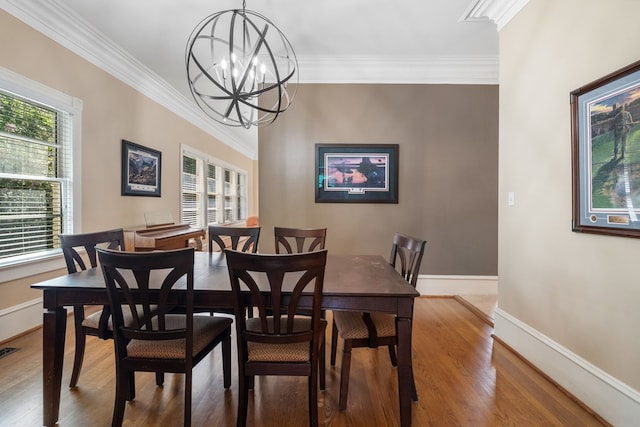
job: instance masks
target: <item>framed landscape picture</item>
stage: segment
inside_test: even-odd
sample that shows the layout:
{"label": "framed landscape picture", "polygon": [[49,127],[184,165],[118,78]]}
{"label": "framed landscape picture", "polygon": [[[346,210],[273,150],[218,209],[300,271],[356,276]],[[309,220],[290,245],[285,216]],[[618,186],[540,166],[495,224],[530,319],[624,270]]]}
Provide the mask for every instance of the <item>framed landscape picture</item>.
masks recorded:
{"label": "framed landscape picture", "polygon": [[573,195],[573,231],[640,238],[640,60],[624,68],[571,92]]}
{"label": "framed landscape picture", "polygon": [[122,182],[121,195],[140,196],[146,196],[161,197],[161,152],[130,142],[126,140],[122,140]]}
{"label": "framed landscape picture", "polygon": [[315,199],[316,203],[398,203],[398,144],[316,144],[316,164]]}

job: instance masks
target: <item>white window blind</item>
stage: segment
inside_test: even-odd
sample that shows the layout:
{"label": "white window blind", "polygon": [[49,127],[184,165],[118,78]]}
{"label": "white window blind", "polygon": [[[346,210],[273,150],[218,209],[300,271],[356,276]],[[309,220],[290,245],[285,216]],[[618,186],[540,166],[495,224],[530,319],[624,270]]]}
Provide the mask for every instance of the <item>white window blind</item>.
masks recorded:
{"label": "white window blind", "polygon": [[73,133],[71,112],[49,106],[37,101],[0,88],[0,260],[19,258],[59,248],[58,234],[73,231],[72,144]]}

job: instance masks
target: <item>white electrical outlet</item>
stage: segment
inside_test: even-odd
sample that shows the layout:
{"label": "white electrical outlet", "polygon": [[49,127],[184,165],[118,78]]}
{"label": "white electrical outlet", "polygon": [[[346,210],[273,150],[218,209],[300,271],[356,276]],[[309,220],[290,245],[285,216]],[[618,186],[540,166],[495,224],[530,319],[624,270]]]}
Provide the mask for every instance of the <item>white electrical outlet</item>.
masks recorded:
{"label": "white electrical outlet", "polygon": [[515,204],[515,196],[514,192],[508,192],[508,205],[510,206],[514,206]]}

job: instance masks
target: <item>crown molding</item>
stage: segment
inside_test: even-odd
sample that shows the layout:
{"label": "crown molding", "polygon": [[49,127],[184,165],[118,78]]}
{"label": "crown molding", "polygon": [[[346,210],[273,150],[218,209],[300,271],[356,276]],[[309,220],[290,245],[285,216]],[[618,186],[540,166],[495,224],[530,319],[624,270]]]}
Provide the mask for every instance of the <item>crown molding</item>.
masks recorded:
{"label": "crown molding", "polygon": [[[210,118],[180,92],[109,39],[90,26],[74,12],[56,0],[38,1],[10,0],[0,0],[0,4],[4,10],[58,43],[221,141],[252,159],[258,159],[257,138],[258,133],[256,128],[247,129],[224,126]],[[344,57],[328,56],[298,57],[300,83],[355,83],[384,84],[498,84],[499,57],[495,56],[476,56],[398,57],[387,58],[373,57]],[[515,15],[513,4],[524,3],[528,0],[479,0],[466,11],[467,20],[475,20],[487,15],[502,20],[509,12]]]}
{"label": "crown molding", "polygon": [[142,64],[110,40],[89,26],[72,11],[55,0],[37,2],[16,0],[0,0],[3,9],[33,28],[138,91],[219,140],[252,159],[257,159],[257,130],[229,127],[218,123],[207,116],[192,102],[147,67]]}
{"label": "crown molding", "polygon": [[390,58],[370,57],[298,57],[300,83],[360,83],[383,84],[498,84],[498,77],[499,59],[497,55],[488,55],[484,56],[445,56],[423,57],[394,57]]}
{"label": "crown molding", "polygon": [[460,19],[460,21],[474,21],[490,19],[495,22],[498,32],[526,5],[529,0],[473,0]]}

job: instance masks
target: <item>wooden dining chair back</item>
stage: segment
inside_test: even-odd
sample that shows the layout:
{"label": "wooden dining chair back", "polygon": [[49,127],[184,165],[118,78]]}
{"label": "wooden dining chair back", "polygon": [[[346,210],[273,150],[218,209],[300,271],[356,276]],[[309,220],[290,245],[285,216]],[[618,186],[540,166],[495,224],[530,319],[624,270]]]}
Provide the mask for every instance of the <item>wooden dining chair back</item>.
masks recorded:
{"label": "wooden dining chair back", "polygon": [[296,228],[274,227],[275,250],[276,254],[285,253],[291,254],[296,253],[310,252],[325,249],[326,234],[327,228]]}
{"label": "wooden dining chair back", "polygon": [[426,241],[395,232],[390,255],[389,262],[402,276],[403,278],[415,288],[416,287],[420,268],[426,244]]}
{"label": "wooden dining chair back", "polygon": [[[382,346],[387,346],[392,365],[397,366],[396,348],[397,344],[396,316],[388,313],[371,312],[334,311],[332,325],[331,366],[335,365],[338,335],[343,338],[343,347],[340,386],[339,409],[345,410],[347,402],[352,348],[363,347],[376,348]],[[395,232],[393,240],[389,262],[407,282],[414,287],[416,286],[425,247],[427,241]],[[412,377],[412,397],[415,402],[418,398],[415,384]]]}
{"label": "wooden dining chair back", "polygon": [[[184,398],[184,426],[191,425],[191,399],[193,376],[193,367],[222,342],[224,387],[229,389],[231,380],[231,319],[226,317],[194,316],[194,248],[186,248],[176,250],[145,252],[118,252],[105,249],[97,249],[99,259],[108,293],[110,307],[112,312],[116,360],[116,392],[112,425],[121,426],[124,418],[125,402],[135,399],[135,386],[134,375],[135,371],[185,373]],[[184,314],[174,314],[174,308],[184,300]],[[123,307],[127,307],[133,315],[132,321],[126,322]]]}
{"label": "wooden dining chair back", "polygon": [[[124,237],[123,228],[111,230],[79,234],[61,234],[59,238],[68,273],[70,274],[98,266],[95,246],[101,246],[112,249],[124,250]],[[85,307],[81,305],[74,305],[75,346],[74,361],[69,387],[76,387],[82,367],[84,357],[87,335],[95,336],[104,339],[112,338],[112,332],[110,322],[110,311],[106,306],[86,316]]]}
{"label": "wooden dining chair back", "polygon": [[258,247],[260,232],[260,227],[234,227],[209,225],[208,230],[209,248],[209,252],[216,250],[223,252],[227,248],[244,252],[250,252],[255,253],[258,251]]}
{"label": "wooden dining chair back", "polygon": [[[325,249],[326,237],[327,228],[300,228],[274,227],[274,232],[275,248],[276,254],[283,253],[298,253],[311,252]],[[326,383],[326,341],[323,339],[321,343],[320,356],[320,389],[325,391]],[[326,312],[322,309],[321,313],[322,319],[326,319]],[[302,310],[299,314],[309,315],[308,311]]]}
{"label": "wooden dining chair back", "polygon": [[[225,248],[246,252],[257,253],[260,234],[260,227],[232,227],[211,225],[208,227],[209,243],[209,251],[211,254],[214,250],[214,242],[218,251],[224,252]],[[222,313],[233,314],[232,310],[219,309],[217,310]],[[247,310],[250,317],[253,313],[253,308],[248,305]]]}
{"label": "wooden dining chair back", "polygon": [[[259,375],[308,376],[309,426],[318,426],[318,357],[327,322],[321,317],[321,302],[327,251],[323,250],[300,254],[283,254],[279,255],[251,254],[226,250],[226,258],[234,300],[234,310],[238,343],[239,395],[237,426],[244,427],[247,421],[248,401],[248,390],[253,387],[253,377]],[[246,317],[246,305],[250,302],[257,310],[258,316],[251,318]],[[311,311],[310,316],[296,316],[302,307]]]}

